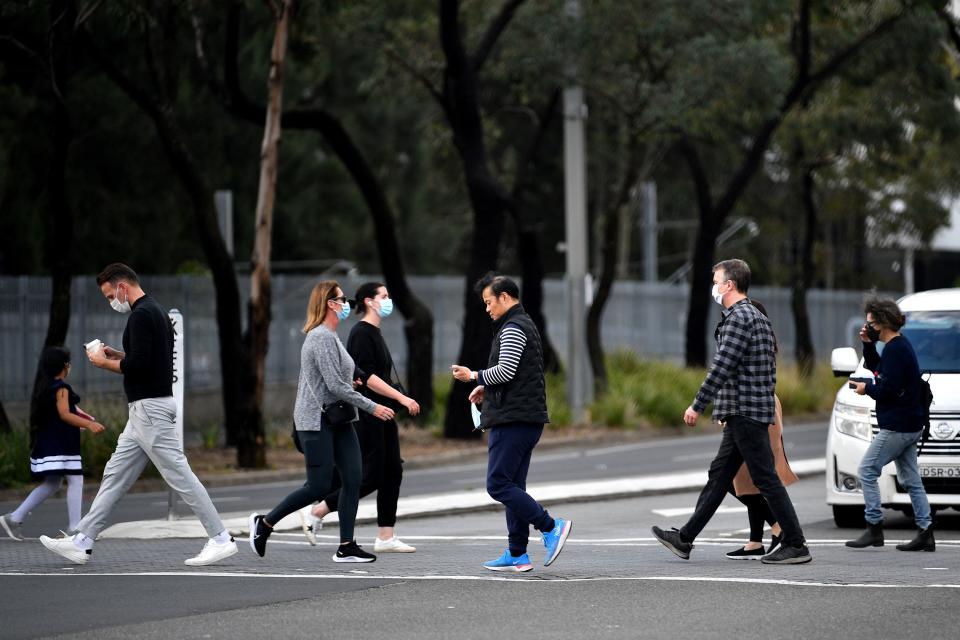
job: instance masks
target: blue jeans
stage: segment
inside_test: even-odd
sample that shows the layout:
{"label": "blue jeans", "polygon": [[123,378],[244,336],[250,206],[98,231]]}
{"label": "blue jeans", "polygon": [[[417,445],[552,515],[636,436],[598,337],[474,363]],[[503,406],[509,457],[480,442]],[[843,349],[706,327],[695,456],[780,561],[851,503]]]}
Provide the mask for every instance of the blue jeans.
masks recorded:
{"label": "blue jeans", "polygon": [[526,553],[530,524],[542,532],[549,532],[556,525],[547,511],[526,492],[526,481],[533,450],[540,438],[543,430],[543,424],[512,423],[489,428],[488,448],[487,491],[492,498],[506,506],[506,517],[510,554],[515,557]]}
{"label": "blue jeans", "polygon": [[921,529],[926,529],[932,524],[931,511],[927,496],[924,489],[919,471],[916,445],[923,432],[899,432],[881,428],[865,453],[859,467],[859,474],[864,496],[865,508],[865,520],[872,525],[882,523],[881,498],[878,483],[882,468],[891,461],[895,462],[898,481],[909,493],[917,526]]}

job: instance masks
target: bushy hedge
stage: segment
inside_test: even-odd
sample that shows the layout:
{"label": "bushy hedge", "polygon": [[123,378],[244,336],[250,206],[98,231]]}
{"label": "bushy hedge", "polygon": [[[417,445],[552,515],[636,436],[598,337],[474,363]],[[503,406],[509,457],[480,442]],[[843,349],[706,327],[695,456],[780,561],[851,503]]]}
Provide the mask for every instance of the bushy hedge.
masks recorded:
{"label": "bushy hedge", "polygon": [[[633,427],[645,424],[655,426],[682,426],[683,413],[692,401],[706,374],[706,369],[687,368],[675,363],[643,359],[630,352],[617,352],[610,355],[607,360],[609,391],[595,400],[590,407],[590,418],[593,423],[614,427]],[[781,364],[778,368],[777,394],[781,401],[786,416],[830,411],[840,382],[833,377],[828,365],[819,365],[809,380],[802,380],[796,366]]]}

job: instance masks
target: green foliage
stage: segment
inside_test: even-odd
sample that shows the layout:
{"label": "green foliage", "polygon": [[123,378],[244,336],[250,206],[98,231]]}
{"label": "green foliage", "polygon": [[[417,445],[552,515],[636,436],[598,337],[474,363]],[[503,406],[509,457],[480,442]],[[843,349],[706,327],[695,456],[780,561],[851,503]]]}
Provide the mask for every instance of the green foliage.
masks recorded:
{"label": "green foliage", "polygon": [[[608,392],[597,398],[590,407],[591,422],[611,427],[634,428],[648,425],[658,427],[682,427],[682,415],[693,400],[705,376],[705,370],[686,368],[676,364],[662,361],[645,360],[632,353],[621,351],[610,355],[607,360],[610,385]],[[778,367],[777,394],[781,401],[785,416],[827,412],[831,409],[839,384],[827,365],[818,365],[811,380],[801,380],[797,369],[791,365]]]}

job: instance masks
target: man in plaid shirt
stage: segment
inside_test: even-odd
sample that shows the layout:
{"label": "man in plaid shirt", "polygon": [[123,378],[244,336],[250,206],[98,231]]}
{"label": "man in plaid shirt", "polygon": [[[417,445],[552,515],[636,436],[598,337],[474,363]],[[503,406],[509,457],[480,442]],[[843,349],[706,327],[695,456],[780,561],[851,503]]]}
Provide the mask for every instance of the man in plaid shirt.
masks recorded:
{"label": "man in plaid shirt", "polygon": [[750,268],[743,260],[734,259],[718,263],[713,269],[713,299],[724,307],[723,316],[716,330],[717,350],[711,367],[693,403],[685,412],[684,423],[693,427],[708,404],[714,400],[713,419],[724,424],[721,445],[709,469],[708,481],[702,490],[694,514],[680,530],[665,531],[655,526],[651,529],[658,540],[679,557],[688,559],[696,536],[701,532],[722,502],[741,464],[745,463],[755,484],[783,529],[779,547],[772,545],[769,553],[761,558],[764,564],[799,564],[812,561],[790,497],[776,473],[767,427],[774,422],[774,394],[776,379],[775,343],[770,320],[749,302],[747,294],[750,283]]}

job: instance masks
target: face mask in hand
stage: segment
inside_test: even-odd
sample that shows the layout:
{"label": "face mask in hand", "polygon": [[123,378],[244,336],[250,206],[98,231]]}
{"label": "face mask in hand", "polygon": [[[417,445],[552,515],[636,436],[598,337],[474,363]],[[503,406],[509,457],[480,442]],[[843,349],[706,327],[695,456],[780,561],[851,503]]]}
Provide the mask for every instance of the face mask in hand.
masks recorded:
{"label": "face mask in hand", "polygon": [[349,317],[351,310],[349,302],[345,302],[341,304],[341,309],[335,313],[339,321],[344,321]]}
{"label": "face mask in hand", "polygon": [[129,299],[121,303],[119,300],[119,294],[120,290],[117,288],[114,299],[110,301],[110,306],[116,311],[123,314],[129,313],[131,311],[131,307]]}
{"label": "face mask in hand", "polygon": [[393,311],[394,307],[392,299],[388,298],[380,299],[379,302],[378,316],[381,318],[385,318],[389,316]]}
{"label": "face mask in hand", "polygon": [[719,293],[719,284],[713,284],[711,294],[716,303],[722,306],[723,305],[722,298],[723,300],[723,295]]}

